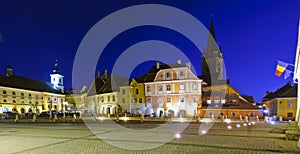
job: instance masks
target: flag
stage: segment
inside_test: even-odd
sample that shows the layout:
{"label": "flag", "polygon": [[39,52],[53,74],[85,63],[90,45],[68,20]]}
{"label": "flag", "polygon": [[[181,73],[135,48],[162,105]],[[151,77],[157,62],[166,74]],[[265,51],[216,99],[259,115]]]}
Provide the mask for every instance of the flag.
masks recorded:
{"label": "flag", "polygon": [[293,71],[287,70],[286,70],[284,75],[284,79],[287,79],[290,75],[292,72]]}
{"label": "flag", "polygon": [[282,61],[278,60],[276,68],[276,72],[275,75],[279,77],[283,74],[282,73],[286,70],[286,68],[289,64]]}

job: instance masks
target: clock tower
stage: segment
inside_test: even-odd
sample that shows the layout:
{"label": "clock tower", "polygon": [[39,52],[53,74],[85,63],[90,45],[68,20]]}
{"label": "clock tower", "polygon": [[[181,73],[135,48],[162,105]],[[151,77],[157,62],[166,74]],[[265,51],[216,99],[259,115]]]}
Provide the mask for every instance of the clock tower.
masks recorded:
{"label": "clock tower", "polygon": [[54,73],[50,74],[51,79],[51,83],[54,89],[57,90],[61,90],[63,93],[64,88],[63,83],[63,77],[65,76],[61,75],[61,73],[59,69],[58,62],[56,59],[54,67],[53,72]]}

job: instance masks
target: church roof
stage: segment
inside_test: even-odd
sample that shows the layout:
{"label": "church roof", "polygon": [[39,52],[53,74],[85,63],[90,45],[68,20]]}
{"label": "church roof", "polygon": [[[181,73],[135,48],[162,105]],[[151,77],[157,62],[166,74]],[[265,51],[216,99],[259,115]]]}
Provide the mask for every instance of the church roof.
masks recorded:
{"label": "church roof", "polygon": [[16,88],[20,89],[36,91],[41,92],[47,92],[61,94],[63,93],[59,90],[56,90],[52,88],[52,84],[50,83],[37,80],[32,79],[19,76],[14,75],[12,76],[8,76],[0,74],[0,86],[8,87],[12,88]]}

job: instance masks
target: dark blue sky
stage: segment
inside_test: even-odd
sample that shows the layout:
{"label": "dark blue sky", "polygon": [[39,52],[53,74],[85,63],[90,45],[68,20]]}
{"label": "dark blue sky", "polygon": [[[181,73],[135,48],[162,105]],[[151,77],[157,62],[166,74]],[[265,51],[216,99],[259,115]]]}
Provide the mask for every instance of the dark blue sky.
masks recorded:
{"label": "dark blue sky", "polygon": [[[227,76],[230,80],[232,85],[243,94],[254,95],[256,101],[260,101],[266,90],[274,91],[292,78],[286,80],[275,76],[276,59],[280,59],[287,62],[294,63],[295,52],[297,40],[298,22],[300,15],[300,1],[285,1],[271,0],[243,1],[233,0],[225,1],[213,0],[211,1],[174,1],[170,2],[160,1],[146,1],[146,3],[155,3],[173,6],[183,10],[198,18],[206,27],[209,27],[210,18],[210,14],[213,13],[213,18],[217,40],[221,45],[227,72]],[[59,60],[61,69],[65,78],[65,85],[67,89],[71,87],[72,65],[78,47],[81,41],[84,36],[92,26],[104,17],[117,10],[130,6],[145,3],[141,1],[89,1],[14,1],[0,1],[0,50],[1,54],[0,59],[0,73],[4,74],[8,61],[14,69],[14,74],[45,81],[49,81],[50,77],[49,74],[52,70],[55,59]],[[108,56],[110,58],[104,58],[98,62],[101,73],[107,68],[109,69],[113,66],[112,60],[118,57],[120,53],[131,45],[140,41],[154,39],[165,41],[173,44],[190,56],[196,68],[197,74],[200,75],[201,59],[201,55],[197,54],[195,46],[182,36],[174,31],[152,26],[147,26],[128,30],[121,34],[109,44],[105,50],[103,57]],[[137,76],[145,71],[149,65],[145,65],[143,70],[137,72]]]}

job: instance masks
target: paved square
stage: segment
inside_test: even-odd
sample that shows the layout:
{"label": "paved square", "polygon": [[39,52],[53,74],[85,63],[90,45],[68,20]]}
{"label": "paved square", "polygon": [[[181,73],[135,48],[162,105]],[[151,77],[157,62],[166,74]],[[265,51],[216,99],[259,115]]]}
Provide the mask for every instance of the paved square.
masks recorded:
{"label": "paved square", "polygon": [[[211,129],[204,135],[199,135],[199,128],[200,124],[192,123],[181,133],[181,138],[172,140],[172,141],[154,149],[140,151],[123,149],[115,147],[97,138],[87,127],[84,123],[0,123],[0,153],[57,153],[100,153],[98,154],[106,153],[173,153],[232,153],[300,153],[300,150],[296,148],[297,142],[295,141],[288,141],[284,140],[284,134],[268,133],[273,128],[283,124],[271,125],[269,124],[259,123],[249,126],[242,126],[238,128],[232,123],[232,129],[227,129],[227,124],[221,123],[215,123]],[[150,129],[159,126],[159,124],[146,123],[142,124],[134,123],[121,124],[129,129]],[[146,145],[152,143],[140,138],[136,140],[128,140],[118,137],[111,139],[112,141],[121,142],[125,144],[135,144],[142,143]],[[102,127],[97,132],[97,134],[104,134],[110,131],[120,131],[118,128]],[[95,127],[95,128],[105,124],[106,122],[90,124]],[[156,134],[160,136],[165,134]]]}

